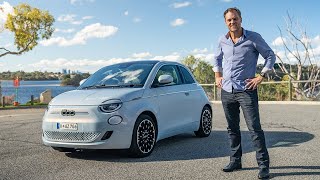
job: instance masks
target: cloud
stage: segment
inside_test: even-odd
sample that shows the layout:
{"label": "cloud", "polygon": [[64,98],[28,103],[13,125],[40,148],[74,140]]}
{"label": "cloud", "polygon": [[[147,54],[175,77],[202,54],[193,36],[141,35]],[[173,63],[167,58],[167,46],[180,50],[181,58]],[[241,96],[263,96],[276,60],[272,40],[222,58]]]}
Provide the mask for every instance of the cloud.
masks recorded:
{"label": "cloud", "polygon": [[129,11],[125,11],[124,14],[126,16],[130,15],[129,14]]}
{"label": "cloud", "polygon": [[1,5],[0,3],[0,33],[2,29],[3,30],[5,22],[6,22],[8,14],[14,13],[13,12],[13,8],[8,2],[4,1]]}
{"label": "cloud", "polygon": [[320,46],[320,36],[318,34],[313,40],[313,41],[315,44],[319,44]]}
{"label": "cloud", "polygon": [[[308,65],[309,63],[309,61],[305,61],[306,59],[306,55],[305,57],[306,52],[304,50],[296,51],[296,50],[291,52],[294,54],[291,54],[287,52],[287,56],[286,53],[284,50],[278,50],[280,51],[274,50],[275,54],[280,57],[283,61],[284,63],[295,64],[297,63],[297,60],[294,55],[300,54],[299,55],[302,60],[302,63],[306,63],[303,65]],[[317,47],[310,49],[309,50],[311,57],[311,63],[320,65],[320,45],[317,46]],[[277,62],[280,62],[278,58],[277,57]]]}
{"label": "cloud", "polygon": [[81,18],[84,20],[94,19],[93,18],[93,16],[85,16]]}
{"label": "cloud", "polygon": [[[296,64],[297,62],[297,58],[296,60],[295,56],[299,56],[304,64],[304,65],[308,65],[310,61],[304,61],[307,59],[306,56],[306,52],[302,44],[298,43],[298,44],[297,48],[295,43],[294,45],[294,41],[290,41],[290,39],[285,39],[284,37],[284,40],[282,41],[281,37],[277,37],[272,43],[275,49],[274,50],[275,54],[281,58],[284,62],[285,63]],[[313,38],[301,37],[301,41],[308,44],[308,45],[312,45],[308,48],[311,58],[311,63],[314,63],[320,65],[320,36],[318,35]],[[283,41],[286,43],[289,48],[291,49],[292,53],[291,53],[284,51],[283,47]],[[277,63],[279,61],[278,57],[277,59]]]}
{"label": "cloud", "polygon": [[134,58],[142,59],[153,56],[148,52],[143,52],[141,53],[135,53],[131,56]]}
{"label": "cloud", "polygon": [[170,6],[176,9],[179,8],[187,7],[191,5],[192,3],[187,1],[185,2],[178,3],[174,3]]}
{"label": "cloud", "polygon": [[194,49],[191,53],[207,53],[208,51],[208,49],[207,48],[201,49],[196,49],[198,48]]}
{"label": "cloud", "polygon": [[80,4],[81,5],[87,2],[90,2],[91,3],[95,1],[96,0],[70,0],[70,3],[73,5]]}
{"label": "cloud", "polygon": [[133,22],[138,23],[142,21],[141,18],[135,17],[133,20]]}
{"label": "cloud", "polygon": [[[105,66],[124,62],[137,61],[141,59],[136,57],[139,56],[146,56],[151,57],[152,55],[148,52],[145,52],[141,53],[134,53],[132,56],[134,57],[120,58],[100,59],[96,60],[84,59],[73,59],[59,58],[51,60],[49,59],[43,59],[38,62],[28,65],[28,67],[24,66],[23,67],[30,69],[45,71],[54,72],[59,72],[63,69],[67,68],[73,71],[78,70],[82,72],[88,72],[92,73]],[[164,56],[154,56],[151,58],[148,59],[150,60],[158,60],[175,61],[179,61],[181,57],[178,53],[174,52],[174,53]]]}
{"label": "cloud", "polygon": [[234,1],[232,0],[222,0],[220,1],[228,3]]}
{"label": "cloud", "polygon": [[198,58],[207,62],[211,64],[212,64],[213,58],[214,58],[214,54],[213,53],[209,54],[204,54],[198,53],[200,54],[193,54],[195,58]]}
{"label": "cloud", "polygon": [[69,33],[71,33],[75,31],[76,30],[72,28],[70,29],[61,29],[57,28],[56,27],[55,32]]}
{"label": "cloud", "polygon": [[[86,59],[88,58],[80,59],[69,59],[65,58],[49,59],[43,59],[35,63],[26,65],[20,67],[19,70],[32,71],[37,71],[59,72],[63,69],[67,68],[73,71],[88,72],[92,73],[105,66],[110,65],[117,63],[136,61],[143,59],[150,60],[159,60],[170,61],[181,62],[182,58],[187,56],[191,54],[198,58],[199,58],[211,64],[213,59],[214,54],[208,52],[206,48],[201,49],[197,48],[193,50],[182,54],[178,52],[173,52],[166,55],[153,55],[149,52],[140,52],[134,53],[126,57],[122,57],[103,59]],[[6,66],[0,66],[3,70]],[[319,50],[320,53],[320,47]]]}
{"label": "cloud", "polygon": [[97,60],[79,59],[73,59],[57,58],[59,59],[52,60],[44,59],[36,63],[29,65],[35,69],[47,70],[52,71],[61,71],[61,69],[65,69],[66,67],[69,69],[74,70],[78,70],[86,72],[91,71],[89,72],[93,72],[104,66],[108,65],[108,62],[105,60]]}
{"label": "cloud", "polygon": [[71,24],[78,25],[83,23],[84,22],[80,20],[76,21],[75,19],[76,15],[74,14],[65,14],[67,15],[63,15],[59,16],[57,20],[60,22],[67,22]]}
{"label": "cloud", "polygon": [[97,38],[106,38],[114,35],[118,30],[118,28],[113,26],[106,26],[99,24],[101,23],[95,23],[97,24],[92,24],[87,26],[78,32],[77,32],[73,38],[68,40],[63,37],[53,37],[47,40],[43,40],[39,42],[44,46],[48,46],[56,44],[59,46],[70,46],[74,45],[85,44],[88,39]]}
{"label": "cloud", "polygon": [[170,26],[177,27],[175,26],[180,26],[186,23],[187,22],[183,19],[179,18],[177,19],[176,19],[170,23],[172,25]]}
{"label": "cloud", "polygon": [[4,45],[4,48],[8,48],[14,45],[12,43],[8,43]]}
{"label": "cloud", "polygon": [[313,38],[309,38],[305,37],[301,38],[301,40],[302,42],[311,44],[312,46],[316,46],[320,45],[320,37],[318,34],[317,36]]}
{"label": "cloud", "polygon": [[153,60],[159,60],[174,61],[179,61],[181,57],[179,53],[175,52],[171,54],[166,56],[156,56],[150,59]]}
{"label": "cloud", "polygon": [[272,43],[273,46],[282,46],[283,44],[287,42],[286,38],[277,37]]}
{"label": "cloud", "polygon": [[71,22],[75,20],[73,19],[77,16],[74,14],[65,14],[67,15],[63,15],[59,16],[57,20],[61,22]]}
{"label": "cloud", "polygon": [[83,21],[81,20],[75,20],[75,16],[76,17],[78,16],[74,14],[65,14],[67,15],[63,15],[59,16],[57,20],[60,22],[67,22],[71,24],[78,25],[83,23]]}

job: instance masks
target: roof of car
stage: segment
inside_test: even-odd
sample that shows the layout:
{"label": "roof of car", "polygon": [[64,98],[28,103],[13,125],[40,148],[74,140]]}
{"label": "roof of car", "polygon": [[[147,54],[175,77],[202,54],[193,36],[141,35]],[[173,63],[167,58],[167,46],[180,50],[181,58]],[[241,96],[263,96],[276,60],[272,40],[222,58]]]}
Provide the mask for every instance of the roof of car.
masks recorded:
{"label": "roof of car", "polygon": [[149,63],[153,63],[155,64],[159,62],[167,63],[180,64],[180,63],[173,61],[159,60],[137,60],[139,61],[133,60],[135,61],[129,61],[120,63],[116,63],[116,64],[131,63],[142,63],[140,64]]}

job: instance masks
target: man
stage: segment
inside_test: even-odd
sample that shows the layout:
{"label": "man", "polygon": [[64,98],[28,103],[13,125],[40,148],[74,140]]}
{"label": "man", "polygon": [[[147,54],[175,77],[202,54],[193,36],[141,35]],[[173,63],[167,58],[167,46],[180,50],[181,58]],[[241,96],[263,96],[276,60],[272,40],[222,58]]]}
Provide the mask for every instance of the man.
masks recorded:
{"label": "man", "polygon": [[[242,154],[240,129],[239,125],[240,119],[239,115],[241,106],[247,126],[250,132],[253,144],[256,151],[256,157],[259,168],[258,179],[269,178],[269,155],[266,146],[264,133],[261,127],[259,113],[258,102],[257,87],[263,80],[267,72],[271,70],[275,62],[275,56],[272,50],[258,33],[243,29],[241,25],[242,21],[240,9],[234,8],[229,8],[224,13],[225,22],[229,30],[229,32],[219,40],[218,50],[214,58],[214,69],[216,82],[218,87],[222,88],[221,93],[221,99],[228,125],[228,132],[230,140],[231,150],[230,162],[227,166],[223,168],[223,172],[229,172],[243,168],[242,167],[241,160]],[[259,76],[255,77],[257,61],[260,53],[265,60],[265,64]]]}

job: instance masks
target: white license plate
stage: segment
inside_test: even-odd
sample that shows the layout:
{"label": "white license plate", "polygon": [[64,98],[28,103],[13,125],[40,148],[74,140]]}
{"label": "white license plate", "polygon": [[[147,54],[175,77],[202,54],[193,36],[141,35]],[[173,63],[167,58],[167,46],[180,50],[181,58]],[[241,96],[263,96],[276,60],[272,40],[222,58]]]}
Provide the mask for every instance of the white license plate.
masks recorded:
{"label": "white license plate", "polygon": [[75,132],[78,128],[78,124],[76,123],[57,123],[57,129],[71,130],[75,130]]}

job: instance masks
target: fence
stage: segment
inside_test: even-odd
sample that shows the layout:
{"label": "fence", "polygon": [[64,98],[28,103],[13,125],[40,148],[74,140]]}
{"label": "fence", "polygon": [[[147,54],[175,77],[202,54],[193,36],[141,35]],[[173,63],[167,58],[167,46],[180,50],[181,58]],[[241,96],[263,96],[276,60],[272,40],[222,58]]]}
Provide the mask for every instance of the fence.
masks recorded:
{"label": "fence", "polygon": [[[258,90],[259,96],[259,100],[284,101],[302,100],[296,97],[293,92],[294,92],[293,84],[296,83],[300,85],[300,86],[304,86],[307,83],[316,83],[320,82],[320,80],[311,80],[313,81],[306,80],[294,81],[288,80],[290,81],[277,81],[263,82],[259,85]],[[212,84],[199,84],[203,87],[207,94],[210,100],[221,100],[221,92],[219,88],[218,89],[215,83]],[[309,99],[302,99],[303,100],[310,100],[310,99],[320,101],[320,96],[319,98],[320,90],[320,86],[319,84],[316,88],[317,94],[316,92],[317,96]]]}

